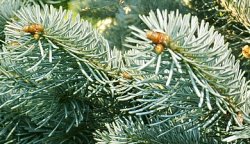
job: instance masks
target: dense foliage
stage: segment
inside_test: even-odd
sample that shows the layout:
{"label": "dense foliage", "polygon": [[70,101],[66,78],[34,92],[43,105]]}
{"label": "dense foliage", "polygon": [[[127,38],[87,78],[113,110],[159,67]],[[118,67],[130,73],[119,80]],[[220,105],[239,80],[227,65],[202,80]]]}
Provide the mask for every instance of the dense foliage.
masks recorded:
{"label": "dense foliage", "polygon": [[250,97],[249,82],[250,78],[249,67],[250,49],[248,36],[250,32],[249,10],[250,4],[247,0],[167,0],[163,1],[155,0],[57,0],[0,0],[0,40],[1,44],[0,59],[0,143],[21,143],[25,144],[42,143],[68,143],[85,144],[97,143],[101,144],[110,143],[116,144],[131,143],[165,144],[182,143],[249,143],[250,133]]}

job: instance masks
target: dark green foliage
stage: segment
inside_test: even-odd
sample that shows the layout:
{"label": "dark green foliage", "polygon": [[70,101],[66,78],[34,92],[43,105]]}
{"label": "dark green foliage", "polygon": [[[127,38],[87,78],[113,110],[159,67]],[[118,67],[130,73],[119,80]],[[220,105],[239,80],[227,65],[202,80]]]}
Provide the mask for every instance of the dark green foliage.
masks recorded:
{"label": "dark green foliage", "polygon": [[67,8],[68,4],[68,2],[72,1],[70,0],[23,0],[24,2],[29,1],[32,3],[39,4],[43,6],[46,4],[48,4],[52,5],[56,7],[62,7]]}
{"label": "dark green foliage", "polygon": [[[98,0],[94,2],[89,0],[87,4],[86,4],[89,9],[84,10],[82,13],[83,17],[90,15],[91,17],[104,18],[110,17],[113,18],[113,24],[103,32],[106,39],[109,40],[111,47],[115,47],[121,50],[126,50],[126,47],[122,46],[125,44],[125,38],[132,35],[130,35],[131,31],[128,27],[128,26],[132,25],[141,26],[141,22],[138,16],[140,14],[147,14],[150,10],[154,10],[158,9],[162,10],[164,9],[173,10],[178,9],[182,12],[186,12],[186,10],[183,6],[179,0],[168,0],[164,1],[152,0],[114,0],[116,1],[110,0]],[[94,15],[92,12],[95,12]],[[89,14],[90,11],[91,13]]]}

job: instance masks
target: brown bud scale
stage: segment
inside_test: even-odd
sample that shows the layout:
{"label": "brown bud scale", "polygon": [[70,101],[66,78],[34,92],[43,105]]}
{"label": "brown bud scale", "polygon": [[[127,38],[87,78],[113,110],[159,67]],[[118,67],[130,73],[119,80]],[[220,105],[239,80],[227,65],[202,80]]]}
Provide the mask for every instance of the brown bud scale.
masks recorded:
{"label": "brown bud scale", "polygon": [[245,45],[242,49],[242,55],[246,58],[250,58],[250,46],[249,45]]}
{"label": "brown bud scale", "polygon": [[170,37],[167,35],[163,33],[150,31],[147,31],[146,33],[146,37],[154,43],[157,44],[168,44],[170,41]]}
{"label": "brown bud scale", "polygon": [[237,119],[240,125],[241,124],[242,125],[244,120],[243,117],[243,116],[242,112],[238,112],[237,115]]}
{"label": "brown bud scale", "polygon": [[130,80],[134,78],[127,72],[123,72],[122,74],[121,72],[121,76],[126,79],[129,79]]}
{"label": "brown bud scale", "polygon": [[44,31],[44,27],[40,24],[30,24],[32,25],[28,25],[23,27],[23,31],[29,33],[33,34],[38,33],[42,33]]}
{"label": "brown bud scale", "polygon": [[37,33],[36,32],[33,36],[35,40],[39,40],[40,39],[40,35]]}
{"label": "brown bud scale", "polygon": [[155,53],[157,54],[161,54],[164,50],[164,46],[161,44],[157,44],[154,48]]}

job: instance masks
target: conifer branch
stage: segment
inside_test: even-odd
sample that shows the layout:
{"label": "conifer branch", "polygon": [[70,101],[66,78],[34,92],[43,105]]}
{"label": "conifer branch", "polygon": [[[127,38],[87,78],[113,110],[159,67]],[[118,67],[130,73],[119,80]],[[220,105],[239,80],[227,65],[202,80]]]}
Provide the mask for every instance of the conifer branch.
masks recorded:
{"label": "conifer branch", "polygon": [[[42,141],[47,142],[72,142],[77,138],[82,143],[92,139],[91,134],[97,127],[101,127],[102,123],[108,116],[109,118],[120,113],[114,111],[108,115],[110,107],[115,105],[115,99],[112,87],[113,87],[108,71],[103,71],[109,66],[106,61],[109,61],[110,54],[109,47],[106,40],[96,32],[88,22],[81,20],[79,16],[73,17],[71,12],[61,9],[56,9],[52,6],[46,5],[43,7],[37,5],[33,6],[22,7],[16,14],[16,19],[8,23],[5,28],[6,44],[3,48],[1,54],[1,82],[2,84],[0,89],[1,97],[0,112],[5,110],[9,112],[4,118],[16,111],[18,117],[27,116],[30,121],[27,125],[33,125],[21,132],[28,134],[17,137],[20,127],[27,127],[21,124],[15,125],[10,125],[15,121],[10,119],[10,123],[4,123],[1,128],[6,141],[21,142],[38,142]],[[82,127],[88,127],[88,130],[82,130]],[[41,139],[32,136],[38,134]],[[5,137],[6,134],[11,137]]]}
{"label": "conifer branch", "polygon": [[[134,1],[83,1],[90,4],[81,12],[89,15],[80,15],[74,16],[72,12],[62,9],[68,7],[67,0],[10,0],[6,1],[0,0],[0,35],[1,39],[0,62],[0,143],[109,143],[198,143],[243,142],[249,143],[250,104],[249,99],[249,77],[244,71],[249,64],[250,50],[248,34],[249,30],[249,2],[245,0],[227,0],[217,1],[211,0],[199,2],[204,7],[198,8],[198,16],[205,16],[199,20],[190,14],[181,14],[177,11],[169,11],[176,8],[185,13],[187,9],[183,8],[180,0],[168,1],[150,0],[146,2],[142,0]],[[104,33],[114,48],[110,49],[107,41],[86,21],[81,19],[90,17],[99,20],[111,16],[115,25],[108,29]],[[143,15],[151,9],[149,16]],[[211,20],[210,25],[203,20]],[[241,56],[238,50],[243,47]],[[51,7],[45,4],[54,4]],[[105,9],[110,11],[104,14]],[[238,58],[244,61],[239,63]],[[193,0],[193,4],[199,1]],[[106,7],[102,9],[104,2]],[[58,9],[54,7],[63,6]]]}
{"label": "conifer branch", "polygon": [[249,5],[247,1],[242,0],[244,1],[221,0],[223,1],[217,0],[205,0],[207,1],[192,0],[191,2],[190,0],[191,8],[192,10],[193,8],[193,13],[198,16],[199,19],[203,19],[210,23],[209,24],[214,26],[216,30],[222,34],[223,34],[225,41],[229,42],[229,47],[232,51],[232,53],[236,58],[241,60],[240,65],[241,69],[245,71],[244,77],[245,76],[248,81],[250,77],[249,68],[248,70],[249,64],[249,58],[244,55],[249,53],[243,49],[247,47],[248,47],[249,43],[249,28],[243,23],[247,23],[248,12],[247,9],[248,5]]}
{"label": "conifer branch", "polygon": [[20,0],[7,0],[9,1],[4,0],[0,0],[0,30],[1,40],[3,40],[2,35],[3,35],[3,31],[6,23],[13,17],[15,12],[21,7],[22,3]]}
{"label": "conifer branch", "polygon": [[170,122],[166,123],[162,123],[156,126],[149,126],[143,122],[144,121],[140,118],[134,118],[128,117],[130,118],[121,118],[117,119],[114,123],[110,124],[106,124],[106,126],[108,130],[103,132],[97,131],[95,134],[95,138],[97,142],[97,144],[101,144],[108,143],[112,144],[135,143],[145,143],[152,144],[150,143],[161,144],[165,144],[180,143],[187,144],[195,142],[200,143],[207,143],[214,144],[218,143],[218,138],[212,138],[205,135],[201,135],[197,128],[192,131],[185,131],[185,128],[182,126],[177,126],[177,128],[173,130],[169,133],[163,135],[159,135],[159,133],[171,130],[171,129],[174,124]]}
{"label": "conifer branch", "polygon": [[232,17],[232,19],[237,21],[244,25],[244,26],[249,27],[250,27],[249,14],[249,10],[250,2],[247,0],[221,0],[220,4],[228,11],[229,11]]}
{"label": "conifer branch", "polygon": [[[136,70],[130,75],[137,75],[139,70],[146,72],[141,77],[145,75],[156,75],[149,78],[140,78],[135,76],[136,81],[128,87],[134,87],[139,83],[140,91],[135,94],[126,94],[118,99],[123,100],[132,99],[140,104],[134,107],[126,109],[133,113],[140,115],[155,113],[159,111],[164,113],[163,119],[171,115],[178,115],[178,111],[173,107],[181,107],[186,104],[189,104],[179,113],[185,113],[182,115],[190,114],[189,118],[196,117],[193,121],[197,121],[197,115],[203,120],[197,122],[200,127],[205,127],[219,121],[227,121],[230,125],[230,119],[233,119],[240,127],[242,124],[237,118],[237,112],[244,112],[244,117],[248,117],[249,105],[248,107],[249,99],[247,93],[248,89],[246,80],[243,76],[244,72],[239,69],[239,64],[231,54],[231,52],[228,48],[228,44],[224,42],[224,38],[204,21],[203,20],[199,26],[197,17],[192,17],[188,15],[183,16],[177,12],[158,11],[155,13],[150,11],[149,16],[140,16],[143,22],[147,25],[148,29],[144,30],[131,26],[133,38],[127,38],[127,42],[126,46],[132,49],[133,56],[129,55],[124,57],[132,60],[129,70]],[[195,108],[198,111],[204,111],[199,114],[192,114],[188,112],[187,107]],[[189,98],[194,99],[193,103],[189,103],[183,96],[187,94]],[[155,47],[159,44],[163,45],[163,49],[159,53]],[[156,86],[152,88],[149,84],[149,79],[152,84]],[[223,124],[225,129],[230,127],[226,124]],[[167,109],[171,109],[171,112],[166,112]],[[170,85],[171,90],[168,89]]]}

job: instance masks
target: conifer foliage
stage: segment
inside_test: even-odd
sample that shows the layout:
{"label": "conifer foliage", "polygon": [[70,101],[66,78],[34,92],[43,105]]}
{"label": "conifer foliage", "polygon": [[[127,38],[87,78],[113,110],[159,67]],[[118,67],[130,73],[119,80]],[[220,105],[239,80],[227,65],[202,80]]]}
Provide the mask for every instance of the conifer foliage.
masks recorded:
{"label": "conifer foliage", "polygon": [[[177,0],[173,1],[169,0],[162,2],[150,0],[145,3],[141,1],[116,1],[112,4],[110,0],[100,1],[77,1],[88,6],[95,5],[109,4],[118,11],[109,14],[117,23],[104,31],[103,36],[86,20],[84,15],[76,15],[67,9],[67,0],[62,1],[8,0],[0,0],[0,36],[1,40],[0,63],[0,143],[23,143],[27,144],[40,143],[63,143],[88,144],[97,143],[102,144],[109,143],[113,144],[134,143],[166,144],[179,143],[204,143],[215,144],[224,142],[243,143],[249,143],[250,119],[249,115],[250,107],[249,76],[245,72],[250,52],[246,35],[249,29],[248,8],[250,4],[245,0],[232,1],[224,0],[220,4],[217,0],[206,2],[205,7],[210,8],[217,4],[219,9],[203,11],[193,4],[205,4],[194,0],[184,6],[185,1]],[[108,9],[88,7],[89,14],[99,21],[98,15]],[[234,39],[229,34],[234,31],[237,26],[237,33],[242,31],[238,38]],[[212,19],[203,16],[206,12],[214,14]],[[227,11],[221,15],[217,16],[221,9]],[[227,17],[231,25],[223,24]],[[220,27],[222,25],[228,28],[228,33]],[[124,7],[133,11],[124,13]],[[117,43],[117,38],[123,40]],[[236,49],[240,45],[245,47]],[[233,21],[233,16],[238,18]],[[106,12],[105,17],[110,16]],[[242,54],[237,53],[242,50]]]}

